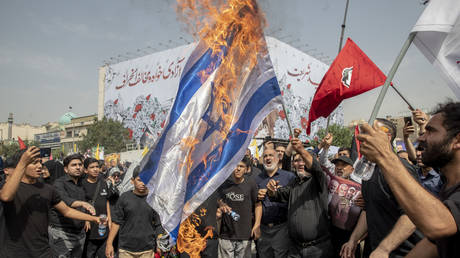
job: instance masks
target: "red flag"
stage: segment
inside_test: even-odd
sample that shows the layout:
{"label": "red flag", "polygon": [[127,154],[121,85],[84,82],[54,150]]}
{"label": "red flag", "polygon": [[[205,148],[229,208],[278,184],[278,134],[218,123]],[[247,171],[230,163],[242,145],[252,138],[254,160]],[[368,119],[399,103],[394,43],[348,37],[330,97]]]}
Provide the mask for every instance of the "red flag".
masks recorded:
{"label": "red flag", "polygon": [[18,143],[21,151],[22,150],[27,148],[27,147],[21,138],[18,136]]}
{"label": "red flag", "polygon": [[340,52],[326,73],[317,89],[310,108],[308,121],[307,134],[310,134],[310,126],[313,121],[320,117],[326,117],[340,104],[343,99],[350,98],[375,88],[384,84],[386,77],[383,73],[349,37],[346,44]]}

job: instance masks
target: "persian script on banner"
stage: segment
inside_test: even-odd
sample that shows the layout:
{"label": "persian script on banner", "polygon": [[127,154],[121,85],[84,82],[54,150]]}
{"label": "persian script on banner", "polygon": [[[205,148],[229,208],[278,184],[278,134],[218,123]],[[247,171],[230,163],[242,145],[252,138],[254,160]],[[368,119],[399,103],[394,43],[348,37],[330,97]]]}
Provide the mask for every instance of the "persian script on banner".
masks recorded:
{"label": "persian script on banner", "polygon": [[[185,64],[196,44],[190,44],[108,66],[106,72],[104,95],[104,114],[107,118],[111,118],[120,121],[129,129],[131,138],[138,142],[147,143],[153,143],[159,135],[165,124],[165,120],[173,102],[178,87],[181,74]],[[317,87],[328,67],[326,64],[274,38],[266,37],[268,47],[289,117],[292,127],[306,129],[308,114],[311,102]],[[288,139],[289,135],[286,120],[286,115],[280,105],[277,110],[272,112],[262,123],[259,127],[257,137],[269,136]],[[343,112],[340,105],[332,115],[332,123],[343,124]],[[312,132],[316,132],[320,128],[325,127],[326,119],[319,119],[312,124]],[[300,140],[307,140],[306,131],[302,130]]]}

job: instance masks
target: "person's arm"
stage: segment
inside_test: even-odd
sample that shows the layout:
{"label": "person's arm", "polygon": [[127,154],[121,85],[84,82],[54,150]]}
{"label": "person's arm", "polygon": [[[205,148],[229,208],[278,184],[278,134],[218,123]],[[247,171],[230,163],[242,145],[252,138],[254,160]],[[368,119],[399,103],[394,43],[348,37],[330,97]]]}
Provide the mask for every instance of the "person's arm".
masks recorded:
{"label": "person's arm", "polygon": [[375,249],[371,255],[377,255],[377,257],[387,256],[394,250],[413,233],[416,229],[415,225],[412,222],[407,215],[401,215],[394,226],[391,232],[380,242],[379,246]]}
{"label": "person's arm", "polygon": [[287,203],[289,201],[289,197],[291,189],[290,185],[292,182],[286,186],[282,187],[279,186],[279,181],[276,181],[272,179],[271,178],[267,184],[267,191],[270,201],[277,202]]}
{"label": "person's arm", "polygon": [[312,155],[306,150],[303,148],[303,144],[297,139],[293,139],[292,141],[293,147],[301,156],[304,162],[308,172],[312,175],[313,179],[317,182],[319,187],[324,190],[327,186],[327,181],[326,174],[321,167],[319,163],[316,159],[313,159]]}
{"label": "person's arm", "polygon": [[260,237],[261,234],[260,227],[262,215],[262,204],[259,200],[255,205],[255,209],[254,213],[255,215],[255,219],[253,227],[251,233],[251,235],[255,241],[256,240]]}
{"label": "person's arm", "polygon": [[119,230],[119,226],[120,227],[117,223],[112,222],[112,228],[109,232],[108,238],[107,238],[105,254],[108,258],[112,258],[114,257],[114,253],[113,242]]}
{"label": "person's arm", "polygon": [[166,233],[162,226],[161,221],[159,214],[155,211],[154,210],[154,215],[153,226],[155,229],[155,234],[157,237],[161,234],[165,234]]}
{"label": "person's arm", "polygon": [[[285,151],[285,155],[289,156],[288,157],[292,156],[293,147],[292,146],[291,142],[289,142],[287,146]],[[294,131],[294,138],[298,138],[301,133],[301,130],[299,128],[295,128]]]}
{"label": "person's arm", "polygon": [[354,257],[355,251],[357,246],[359,242],[364,236],[367,232],[367,226],[366,211],[362,211],[359,218],[357,223],[348,241],[341,247],[340,256],[343,258]]}
{"label": "person's arm", "polygon": [[396,155],[391,149],[387,135],[376,128],[376,124],[372,127],[365,123],[361,128],[363,132],[357,138],[362,142],[361,151],[371,162],[375,162],[380,167],[383,174],[398,202],[415,225],[421,230],[424,235],[430,239],[438,239],[454,235],[457,231],[457,225],[449,209],[438,199],[422,187],[407,170]]}
{"label": "person's arm", "polygon": [[328,158],[329,146],[321,149],[319,156],[319,161],[321,165],[322,166],[326,168],[327,168],[330,173],[334,174],[335,166],[332,162],[330,162]]}
{"label": "person's arm", "polygon": [[333,137],[334,136],[330,133],[328,133],[322,140],[320,144],[321,148],[321,152],[319,156],[319,160],[320,164],[328,169],[330,173],[334,174],[335,166],[335,165],[330,162],[328,158],[329,147],[332,145]]}
{"label": "person's arm", "polygon": [[74,209],[68,206],[62,201],[59,202],[59,203],[54,206],[62,215],[68,218],[98,223],[100,222],[99,218],[95,216],[92,216]]}
{"label": "person's arm", "polygon": [[409,159],[410,160],[415,164],[416,160],[416,151],[412,143],[409,138],[410,134],[413,134],[415,131],[415,127],[411,125],[406,124],[403,129],[403,133],[404,143],[405,144]]}
{"label": "person's arm", "polygon": [[291,141],[291,143],[295,151],[301,155],[303,160],[304,160],[307,170],[311,169],[313,162],[313,158],[308,151],[305,150],[302,143],[299,139],[295,138],[294,137]]}
{"label": "person's arm", "polygon": [[71,205],[69,206],[72,208],[77,208],[81,207],[87,210],[90,214],[94,215],[96,214],[95,209],[90,203],[82,201],[73,201]]}
{"label": "person's arm", "polygon": [[426,238],[425,238],[420,241],[417,244],[407,255],[406,258],[435,258],[439,257],[436,245],[432,243]]}
{"label": "person's arm", "polygon": [[110,203],[107,199],[106,203],[107,217],[107,223],[110,231],[112,224],[112,219],[110,205]]}
{"label": "person's arm", "polygon": [[22,178],[28,165],[34,162],[39,162],[38,157],[39,159],[40,151],[38,147],[32,146],[25,151],[21,157],[13,173],[9,177],[3,187],[0,191],[0,200],[5,202],[9,202],[13,200],[18,189]]}
{"label": "person's arm", "polygon": [[428,123],[429,117],[428,115],[419,109],[414,110],[416,111],[412,111],[413,120],[419,125],[419,135],[423,134],[425,131],[426,124]]}

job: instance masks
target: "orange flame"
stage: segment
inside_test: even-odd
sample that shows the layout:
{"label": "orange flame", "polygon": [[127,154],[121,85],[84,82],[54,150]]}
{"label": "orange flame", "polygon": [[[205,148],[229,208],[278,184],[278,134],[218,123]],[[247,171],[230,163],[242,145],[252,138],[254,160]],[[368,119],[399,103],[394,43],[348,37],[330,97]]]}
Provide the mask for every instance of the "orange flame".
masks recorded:
{"label": "orange flame", "polygon": [[[214,80],[214,88],[215,104],[212,108],[212,119],[216,121],[219,117],[222,120],[223,126],[218,135],[220,139],[215,139],[219,142],[226,140],[234,117],[234,112],[237,105],[232,105],[241,93],[241,88],[247,76],[257,63],[257,54],[266,51],[266,47],[263,38],[263,28],[265,25],[265,20],[262,14],[258,8],[255,0],[232,0],[226,1],[214,0],[177,0],[178,4],[177,10],[180,15],[191,27],[193,33],[206,43],[213,52],[213,55],[223,55],[223,47],[227,47],[227,55],[223,57],[221,64]],[[207,71],[201,71],[201,75],[207,74]]]}
{"label": "orange flame", "polygon": [[[212,50],[213,55],[218,55],[223,58],[213,80],[214,85],[213,89],[214,103],[211,109],[210,120],[214,123],[221,123],[221,129],[212,135],[211,151],[217,147],[220,154],[222,150],[222,143],[228,138],[238,105],[239,96],[243,94],[242,89],[252,69],[256,66],[258,54],[267,52],[265,41],[263,37],[263,29],[265,25],[265,19],[258,7],[255,0],[177,0],[177,10],[179,17],[185,21],[194,36],[196,36]],[[198,257],[199,253],[206,247],[206,239],[213,232],[208,230],[207,235],[202,238],[195,228],[201,223],[198,215],[192,214],[181,224],[177,241],[179,251],[186,251],[192,257]],[[183,165],[187,166],[187,177],[193,164],[191,159],[195,144],[198,144],[208,125],[204,120],[200,126],[198,136],[192,139],[188,138],[182,140],[182,147],[190,149]],[[218,160],[219,156],[208,157],[209,153],[205,153],[202,160],[206,167],[212,166],[213,161]],[[198,73],[202,81],[209,75],[211,71],[205,70]],[[249,133],[244,131],[237,129],[237,133]]]}
{"label": "orange flame", "polygon": [[206,246],[206,239],[213,237],[213,233],[211,228],[208,228],[205,236],[201,236],[199,232],[195,229],[201,224],[201,217],[206,216],[206,209],[200,209],[200,216],[194,213],[187,218],[184,222],[182,222],[178,233],[177,246],[179,253],[186,252],[192,258],[200,257],[200,252],[204,250]]}

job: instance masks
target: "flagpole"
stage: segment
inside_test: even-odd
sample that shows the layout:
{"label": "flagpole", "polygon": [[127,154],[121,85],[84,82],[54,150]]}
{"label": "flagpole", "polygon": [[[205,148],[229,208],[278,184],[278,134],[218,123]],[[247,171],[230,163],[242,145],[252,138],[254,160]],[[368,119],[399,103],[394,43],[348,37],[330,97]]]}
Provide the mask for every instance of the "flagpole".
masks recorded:
{"label": "flagpole", "polygon": [[280,103],[282,103],[282,106],[285,116],[289,131],[289,133],[292,139],[293,136],[293,133],[289,120],[287,111],[284,104],[284,100]]}
{"label": "flagpole", "polygon": [[370,117],[368,123],[372,124],[375,119],[382,104],[387,91],[394,76],[399,66],[407,51],[415,37],[416,33],[411,33],[408,37],[404,44],[391,69],[381,90]]}
{"label": "flagpole", "polygon": [[394,90],[402,99],[408,106],[411,111],[414,111],[415,109],[409,102],[400,92],[395,86],[396,85],[392,85],[392,87]]}
{"label": "flagpole", "polygon": [[[341,29],[342,27],[339,43],[339,47],[338,52],[339,54],[342,48],[344,35],[344,33],[346,25],[346,20],[348,9],[349,4],[349,0],[347,0],[346,3],[345,11],[344,16],[343,22],[341,26]],[[328,133],[328,130],[330,122],[330,116],[331,118],[330,114],[327,119],[326,134]]]}

